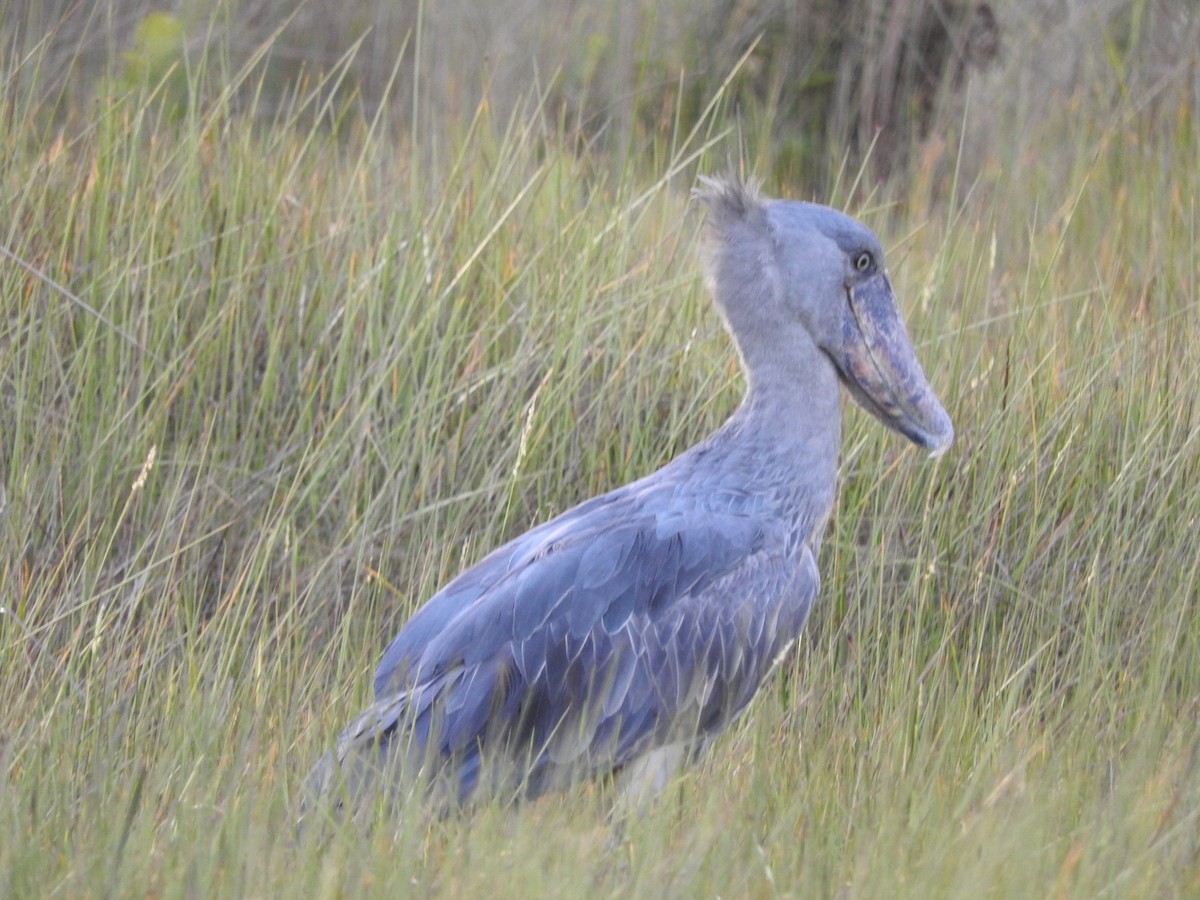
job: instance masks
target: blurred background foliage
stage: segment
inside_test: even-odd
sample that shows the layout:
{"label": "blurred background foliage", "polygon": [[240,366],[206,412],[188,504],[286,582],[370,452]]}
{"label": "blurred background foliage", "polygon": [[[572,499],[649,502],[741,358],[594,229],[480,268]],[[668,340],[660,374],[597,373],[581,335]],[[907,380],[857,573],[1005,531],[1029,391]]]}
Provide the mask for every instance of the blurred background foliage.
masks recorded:
{"label": "blurred background foliage", "polygon": [[[1193,0],[849,0],[698,0],[639,0],[601,4],[576,0],[440,0],[434,4],[409,0],[175,0],[116,0],[101,5],[68,0],[27,2],[0,3],[2,50],[19,58],[39,50],[42,61],[34,77],[62,115],[92,95],[97,78],[155,82],[209,53],[219,53],[228,72],[250,71],[240,86],[259,116],[284,103],[296,85],[323,80],[330,92],[360,103],[370,115],[384,109],[399,128],[437,147],[440,129],[469,118],[485,103],[496,121],[504,121],[532,98],[590,149],[601,148],[619,162],[642,147],[648,135],[691,129],[718,93],[766,159],[752,160],[769,180],[823,193],[845,168],[856,169],[869,157],[871,177],[886,177],[944,157],[947,140],[977,145],[958,162],[970,168],[1005,144],[1021,152],[1013,129],[1052,115],[1074,100],[1099,94],[1118,100],[1150,99],[1168,81],[1197,95],[1200,30]],[[187,81],[175,73],[162,92],[170,103],[184,102]],[[976,107],[971,135],[958,133],[968,103]]]}

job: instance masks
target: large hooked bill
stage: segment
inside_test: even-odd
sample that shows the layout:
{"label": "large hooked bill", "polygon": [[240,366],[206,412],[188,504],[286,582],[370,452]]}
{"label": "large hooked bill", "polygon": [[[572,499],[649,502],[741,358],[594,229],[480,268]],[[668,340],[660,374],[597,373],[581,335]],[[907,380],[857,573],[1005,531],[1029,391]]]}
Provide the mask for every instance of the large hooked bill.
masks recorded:
{"label": "large hooked bill", "polygon": [[880,273],[847,289],[850,310],[843,323],[844,344],[836,363],[844,382],[860,405],[882,422],[931,452],[931,458],[939,456],[952,444],[954,433],[952,423],[929,384],[918,361],[898,310],[890,283],[885,273]]}

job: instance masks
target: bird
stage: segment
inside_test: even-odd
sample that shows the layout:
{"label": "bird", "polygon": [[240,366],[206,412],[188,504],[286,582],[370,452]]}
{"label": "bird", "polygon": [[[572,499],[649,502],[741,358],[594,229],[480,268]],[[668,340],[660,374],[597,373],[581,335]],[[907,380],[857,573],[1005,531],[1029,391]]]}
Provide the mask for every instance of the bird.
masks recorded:
{"label": "bird", "polygon": [[613,778],[639,804],[654,796],[740,716],[796,642],[820,588],[818,561],[823,533],[834,503],[841,428],[840,384],[868,413],[934,457],[949,448],[955,431],[916,357],[896,302],[880,241],[866,225],[824,204],[764,197],[759,182],[731,175],[700,179],[694,194],[706,210],[700,251],[704,283],[738,353],[747,388],[741,403],[716,431],[651,474],[573,507],[501,546],[451,580],[411,616],[384,651],[374,675],[374,702],[345,729],[304,780],[301,821],[319,807],[360,816],[383,794],[392,809],[417,801],[443,813],[484,800],[525,801],[587,779]]}

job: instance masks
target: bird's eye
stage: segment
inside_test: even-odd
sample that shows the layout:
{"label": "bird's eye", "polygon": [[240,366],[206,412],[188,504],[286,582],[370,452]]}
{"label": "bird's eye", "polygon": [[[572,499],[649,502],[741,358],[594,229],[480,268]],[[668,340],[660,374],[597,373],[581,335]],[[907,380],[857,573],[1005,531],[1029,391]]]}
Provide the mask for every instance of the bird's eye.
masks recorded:
{"label": "bird's eye", "polygon": [[870,271],[874,268],[874,260],[872,254],[868,251],[861,251],[855,259],[855,267],[859,273],[866,273]]}

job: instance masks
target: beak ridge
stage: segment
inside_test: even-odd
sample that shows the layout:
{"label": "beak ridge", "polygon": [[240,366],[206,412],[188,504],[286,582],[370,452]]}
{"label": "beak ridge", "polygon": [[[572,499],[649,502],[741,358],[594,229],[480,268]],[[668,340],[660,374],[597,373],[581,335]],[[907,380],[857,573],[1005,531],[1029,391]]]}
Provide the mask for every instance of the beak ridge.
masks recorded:
{"label": "beak ridge", "polygon": [[951,421],[928,382],[918,361],[896,305],[893,292],[886,274],[881,273],[848,289],[849,311],[844,320],[842,352],[836,362],[844,381],[859,404],[887,426],[903,434],[916,444],[931,451],[931,458],[939,456],[953,443],[954,431]]}

